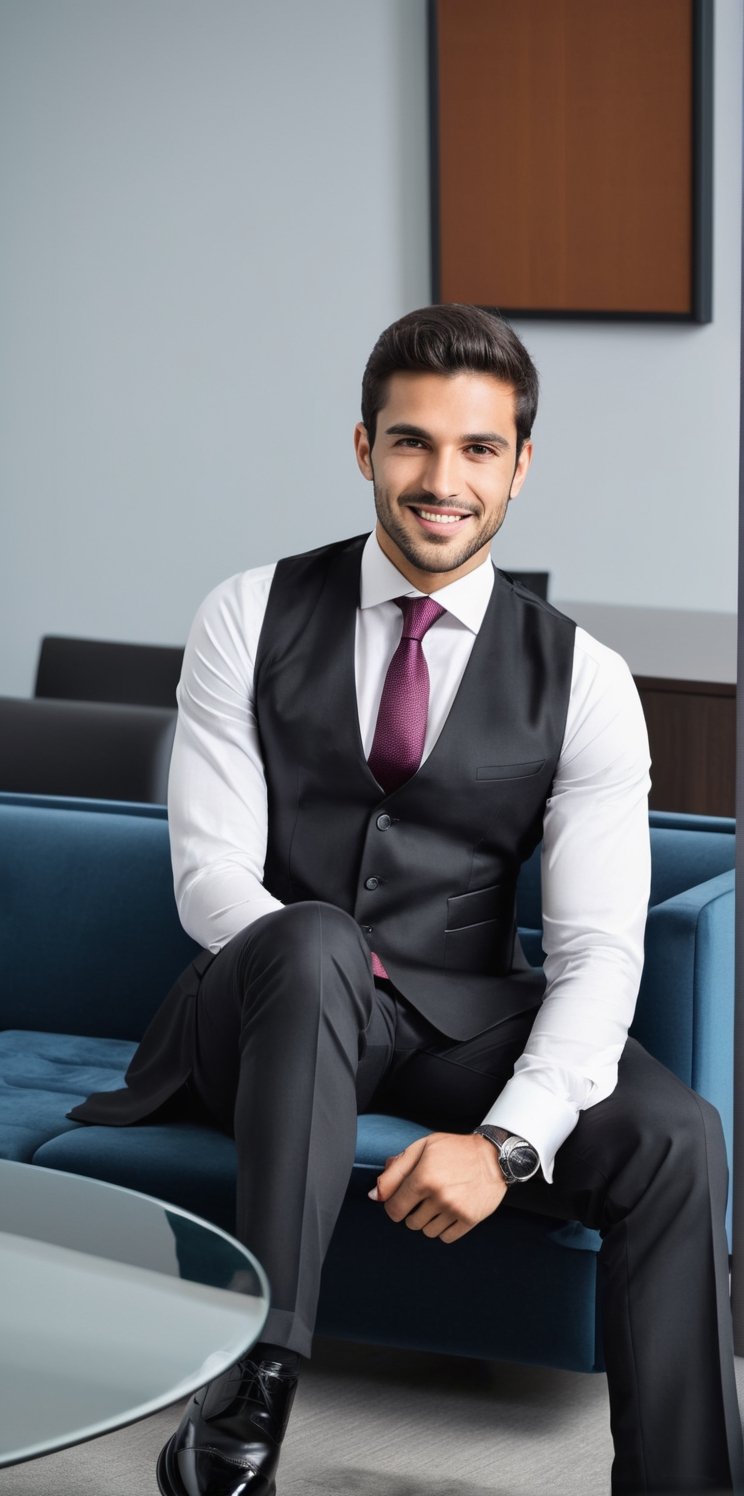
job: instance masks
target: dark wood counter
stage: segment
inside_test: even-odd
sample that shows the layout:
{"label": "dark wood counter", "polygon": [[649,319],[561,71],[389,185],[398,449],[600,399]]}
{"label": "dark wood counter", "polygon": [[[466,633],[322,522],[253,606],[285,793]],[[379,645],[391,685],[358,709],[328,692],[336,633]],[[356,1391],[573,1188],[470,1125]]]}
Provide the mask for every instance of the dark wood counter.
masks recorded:
{"label": "dark wood counter", "polygon": [[564,602],[555,604],[591,634],[625,657],[634,675],[647,721],[652,761],[652,789],[650,803],[654,809],[727,816],[735,815],[736,710],[736,615],[575,602]]}

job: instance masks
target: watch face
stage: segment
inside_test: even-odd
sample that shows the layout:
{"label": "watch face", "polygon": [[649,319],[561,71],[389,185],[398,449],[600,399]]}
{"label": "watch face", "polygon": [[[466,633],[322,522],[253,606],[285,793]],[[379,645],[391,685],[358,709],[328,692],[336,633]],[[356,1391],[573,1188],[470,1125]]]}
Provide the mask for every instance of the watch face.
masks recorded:
{"label": "watch face", "polygon": [[516,1182],[525,1181],[536,1173],[539,1163],[539,1159],[535,1149],[528,1143],[520,1140],[502,1151],[502,1162],[504,1166],[506,1176]]}

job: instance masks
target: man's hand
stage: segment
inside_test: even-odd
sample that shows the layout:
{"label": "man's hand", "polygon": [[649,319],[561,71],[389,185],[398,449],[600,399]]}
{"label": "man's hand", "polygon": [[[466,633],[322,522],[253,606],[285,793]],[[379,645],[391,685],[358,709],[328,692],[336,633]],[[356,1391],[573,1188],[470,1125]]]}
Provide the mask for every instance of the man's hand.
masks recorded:
{"label": "man's hand", "polygon": [[507,1191],[494,1144],[482,1136],[435,1132],[411,1144],[400,1154],[388,1160],[370,1197],[382,1202],[389,1217],[413,1230],[423,1230],[424,1235],[449,1243],[456,1241],[499,1207]]}

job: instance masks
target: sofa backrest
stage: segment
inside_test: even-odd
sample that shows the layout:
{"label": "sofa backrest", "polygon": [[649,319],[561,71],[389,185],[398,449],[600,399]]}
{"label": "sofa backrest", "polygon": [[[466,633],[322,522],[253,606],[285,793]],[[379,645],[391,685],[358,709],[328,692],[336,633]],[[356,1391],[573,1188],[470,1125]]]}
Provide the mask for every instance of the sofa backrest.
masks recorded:
{"label": "sofa backrest", "polygon": [[0,1027],[86,1034],[137,1040],[176,976],[198,950],[179,924],[173,891],[165,808],[5,795],[0,796]]}
{"label": "sofa backrest", "polygon": [[[176,976],[199,949],[180,926],[174,900],[165,807],[0,794],[0,1028],[26,1028],[138,1039]],[[733,823],[655,815],[651,827],[654,880],[653,905],[731,869],[734,863]],[[540,962],[540,879],[538,850],[522,870],[518,894],[518,918],[528,959]]]}

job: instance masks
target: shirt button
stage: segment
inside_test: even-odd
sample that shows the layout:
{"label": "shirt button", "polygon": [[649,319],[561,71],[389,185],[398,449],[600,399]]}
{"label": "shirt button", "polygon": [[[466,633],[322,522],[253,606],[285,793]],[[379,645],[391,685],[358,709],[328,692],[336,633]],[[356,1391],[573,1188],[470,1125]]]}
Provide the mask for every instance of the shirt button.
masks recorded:
{"label": "shirt button", "polygon": [[382,831],[386,830],[392,825],[392,819],[388,814],[384,813],[377,817],[376,824],[378,829]]}
{"label": "shirt button", "polygon": [[365,881],[364,885],[366,889],[372,891],[377,889],[380,881],[378,877],[370,876]]}
{"label": "shirt button", "polygon": [[363,927],[365,935],[372,935],[373,931],[373,927]]}

